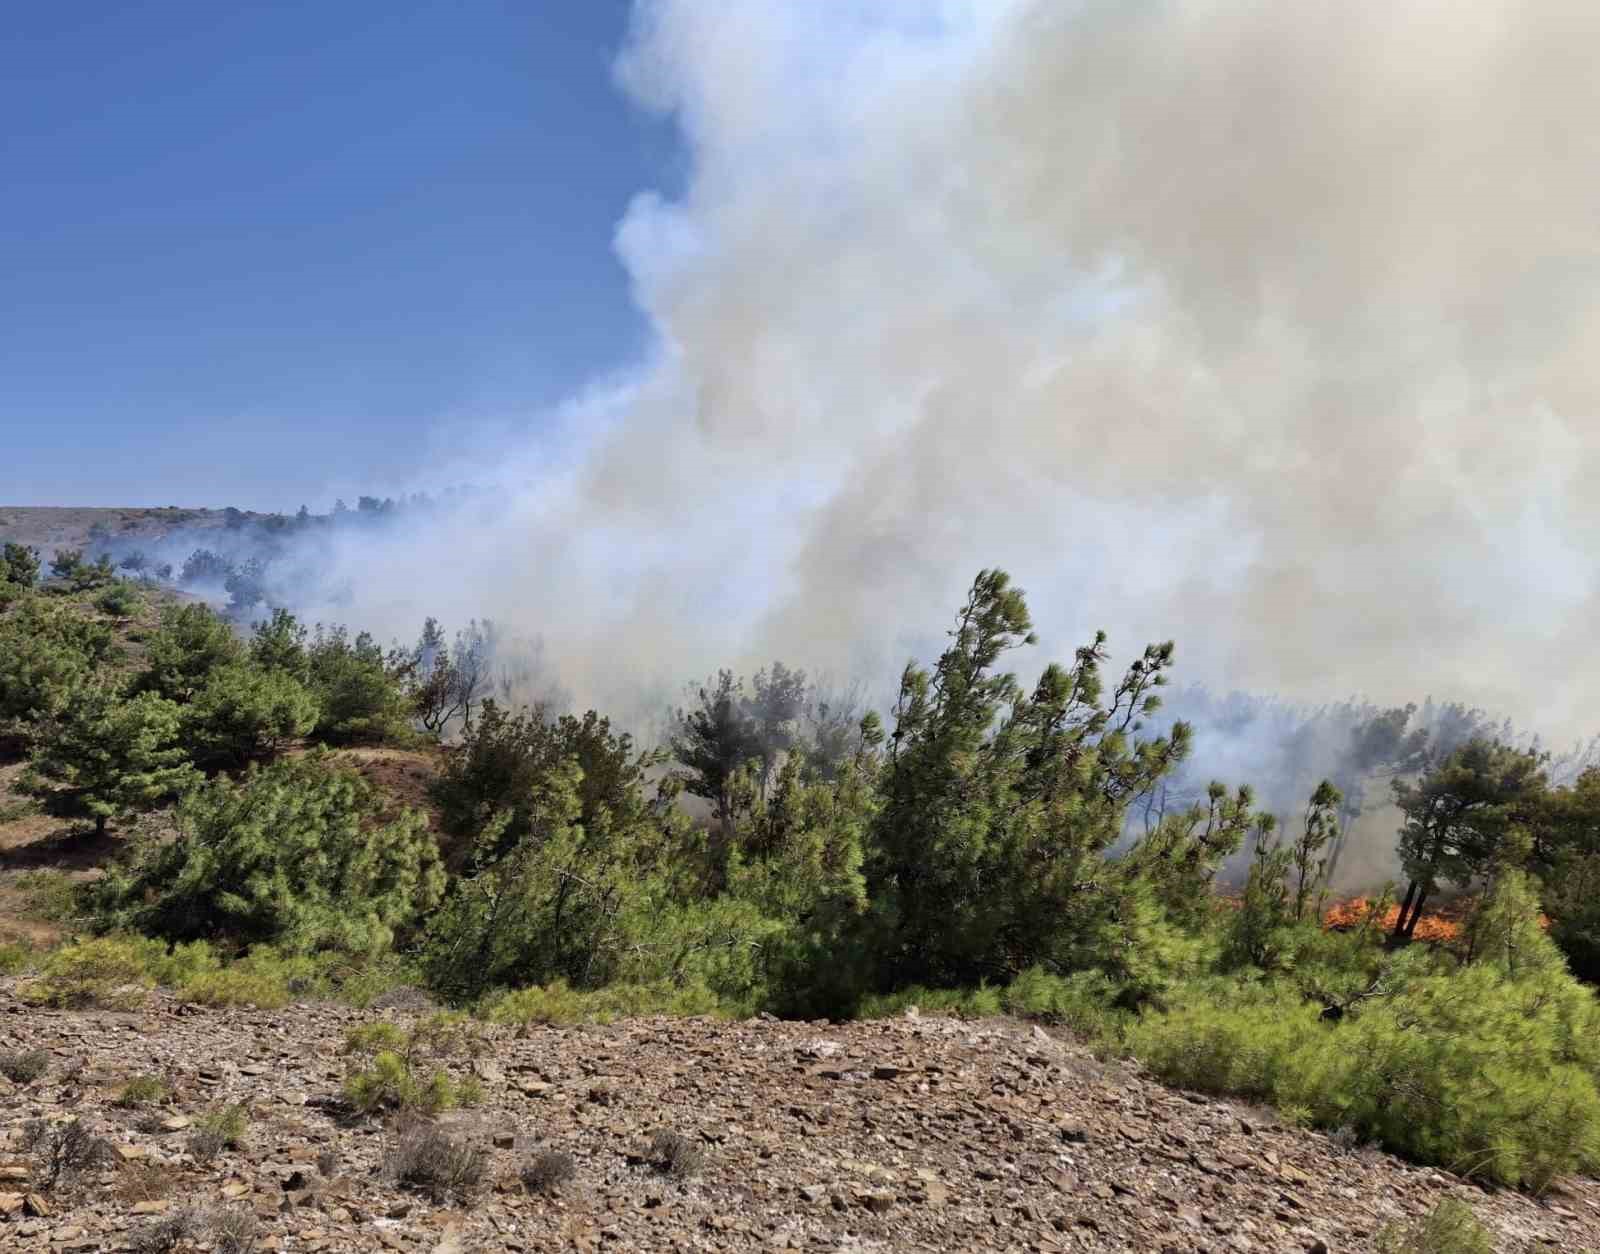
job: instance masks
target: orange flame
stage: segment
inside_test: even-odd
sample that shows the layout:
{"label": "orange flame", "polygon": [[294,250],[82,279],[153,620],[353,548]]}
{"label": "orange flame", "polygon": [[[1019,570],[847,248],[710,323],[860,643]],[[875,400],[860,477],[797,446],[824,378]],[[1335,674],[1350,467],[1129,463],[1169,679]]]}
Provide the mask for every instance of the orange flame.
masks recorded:
{"label": "orange flame", "polygon": [[[1324,917],[1324,926],[1333,930],[1346,930],[1359,926],[1367,919],[1373,907],[1368,898],[1361,896],[1332,906]],[[1416,940],[1439,942],[1449,942],[1458,939],[1461,933],[1461,922],[1437,914],[1424,914],[1418,919],[1413,935]],[[1390,904],[1382,919],[1382,928],[1392,930],[1399,917],[1399,904]]]}
{"label": "orange flame", "polygon": [[[1461,938],[1463,922],[1473,903],[1470,898],[1462,898],[1447,907],[1448,913],[1423,914],[1417,921],[1413,934],[1414,939],[1435,942],[1451,942]],[[1324,926],[1331,930],[1347,930],[1360,926],[1367,918],[1374,906],[1367,897],[1359,896],[1331,906],[1324,917]],[[1399,904],[1390,904],[1382,919],[1382,929],[1392,931],[1399,916]],[[1538,920],[1540,928],[1548,930],[1551,920],[1541,913]]]}

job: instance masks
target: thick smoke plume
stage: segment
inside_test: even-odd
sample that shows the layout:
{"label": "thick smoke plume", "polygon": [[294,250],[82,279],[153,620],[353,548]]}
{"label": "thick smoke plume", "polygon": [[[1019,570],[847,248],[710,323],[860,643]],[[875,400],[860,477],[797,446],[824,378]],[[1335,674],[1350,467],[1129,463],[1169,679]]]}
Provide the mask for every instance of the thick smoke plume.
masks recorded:
{"label": "thick smoke plume", "polygon": [[1600,682],[1583,664],[1599,605],[1592,561],[1600,530],[1600,141],[1599,8],[1588,0],[1404,0],[1356,6],[1234,0],[850,0],[660,0],[642,4],[616,71],[622,90],[677,120],[692,160],[685,190],[672,200],[644,189],[620,220],[616,247],[657,334],[653,358],[577,400],[522,448],[466,450],[464,460],[505,471],[503,497],[395,541],[351,545],[329,555],[362,618],[381,632],[411,633],[423,615],[485,616],[540,635],[576,698],[619,708],[720,665],[783,660],[885,682],[910,652],[930,652],[976,568],[1003,565],[1027,588],[1047,653],[1060,655],[1100,625],[1122,651],[1174,636],[1187,679],[1318,702],[1356,692],[1385,705],[1433,695],[1498,710],[1561,741],[1586,731]]}

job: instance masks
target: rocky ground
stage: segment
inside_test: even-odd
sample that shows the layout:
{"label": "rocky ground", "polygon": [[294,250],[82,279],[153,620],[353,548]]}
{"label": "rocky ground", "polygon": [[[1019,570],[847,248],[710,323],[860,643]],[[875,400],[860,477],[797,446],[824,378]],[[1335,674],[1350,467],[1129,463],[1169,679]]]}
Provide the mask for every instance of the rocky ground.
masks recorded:
{"label": "rocky ground", "polygon": [[[256,1250],[849,1250],[1366,1251],[1384,1221],[1429,1210],[1445,1195],[1466,1199],[1509,1249],[1600,1250],[1600,1184],[1572,1181],[1539,1202],[1510,1192],[1487,1193],[1449,1175],[1278,1124],[1266,1113],[1172,1090],[1093,1059],[1071,1043],[1030,1025],[917,1017],[852,1025],[652,1019],[581,1028],[489,1028],[482,1053],[449,1064],[482,1080],[482,1103],[440,1116],[444,1129],[487,1154],[483,1184],[464,1200],[435,1199],[401,1187],[384,1169],[398,1134],[394,1118],[353,1117],[340,1101],[346,1030],[382,1015],[406,1022],[406,1013],[303,1004],[274,1012],[197,1009],[154,993],[139,1011],[52,1011],[23,1004],[13,982],[0,982],[0,1056],[42,1049],[49,1069],[27,1085],[0,1080],[0,1248],[74,1251],[230,1248],[226,1231],[170,1223],[194,1206],[254,1228]],[[111,1146],[105,1160],[48,1185],[41,1155],[25,1148],[29,1128],[78,1120]],[[197,1162],[191,1132],[212,1109],[241,1102],[251,1118],[241,1146]],[[665,1172],[645,1145],[663,1127],[685,1135],[704,1159],[680,1177]],[[528,1191],[520,1175],[537,1154],[552,1149],[571,1154],[576,1174],[549,1193]],[[163,1076],[172,1098],[139,1111],[111,1104],[131,1076]]]}

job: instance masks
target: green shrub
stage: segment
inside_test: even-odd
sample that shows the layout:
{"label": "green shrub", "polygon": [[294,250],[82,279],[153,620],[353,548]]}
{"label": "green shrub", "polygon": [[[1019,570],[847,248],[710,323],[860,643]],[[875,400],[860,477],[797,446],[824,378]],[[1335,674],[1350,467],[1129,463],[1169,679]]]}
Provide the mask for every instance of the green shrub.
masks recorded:
{"label": "green shrub", "polygon": [[0,582],[7,582],[19,588],[31,588],[38,578],[40,567],[39,550],[14,542],[6,541],[0,551]]}
{"label": "green shrub", "polygon": [[261,1009],[278,1009],[292,1001],[287,982],[281,973],[250,966],[246,960],[233,963],[218,970],[199,974],[179,985],[177,991],[182,1000],[206,1006],[250,1006]]}
{"label": "green shrub", "polygon": [[23,944],[7,942],[0,944],[0,977],[14,975],[27,969],[32,960],[31,950]]}
{"label": "green shrub", "polygon": [[116,687],[95,682],[81,687],[68,711],[54,724],[52,737],[37,747],[22,783],[26,790],[41,797],[54,814],[92,816],[101,835],[112,818],[152,809],[189,786],[199,777],[180,742],[180,710],[174,703],[149,692],[125,700]]}
{"label": "green shrub", "polygon": [[455,1083],[455,1096],[457,1104],[466,1108],[472,1108],[481,1105],[484,1098],[484,1089],[482,1083],[476,1075],[468,1074]]}
{"label": "green shrub", "polygon": [[319,960],[330,993],[341,1001],[358,1009],[365,1009],[381,1001],[410,990],[423,997],[418,988],[422,981],[421,973],[411,961],[399,955],[379,953],[363,961],[352,962],[335,955],[327,955]]}
{"label": "green shrub", "polygon": [[136,936],[116,935],[72,942],[49,953],[41,963],[37,977],[23,985],[18,994],[27,1002],[69,1008],[100,1006],[121,1009],[137,1008],[157,981],[152,972],[166,956],[163,943]]}
{"label": "green shrub", "polygon": [[190,1134],[188,1146],[190,1152],[198,1163],[208,1163],[223,1150],[242,1148],[249,1124],[248,1112],[243,1105],[231,1104],[214,1108],[201,1117]]}
{"label": "green shrub", "polygon": [[1395,1221],[1385,1226],[1376,1237],[1377,1254],[1495,1254],[1495,1246],[1490,1233],[1478,1220],[1468,1204],[1446,1197],[1428,1215],[1410,1222]]}
{"label": "green shrub", "polygon": [[1067,1027],[1092,1040],[1111,1041],[1120,1037],[1129,1016],[1117,1008],[1124,991],[1101,971],[1082,971],[1063,978],[1036,967],[1021,972],[1002,992],[1005,1012],[1015,1016],[1039,1020]]}
{"label": "green shrub", "polygon": [[202,688],[213,671],[243,657],[244,646],[229,624],[207,606],[196,602],[167,608],[162,613],[159,626],[146,643],[147,668],[138,680],[138,687],[180,703],[187,703]]}
{"label": "green shrub", "polygon": [[405,1055],[388,1050],[382,1050],[373,1055],[366,1065],[348,1075],[342,1090],[346,1099],[359,1113],[368,1114],[384,1109],[414,1111],[432,1114],[453,1107],[458,1101],[455,1086],[448,1073],[441,1068],[434,1068],[425,1075],[419,1075]]}
{"label": "green shrub", "polygon": [[623,1018],[656,1015],[738,1017],[740,1012],[725,1005],[715,994],[702,986],[673,987],[666,985],[647,986],[616,984],[593,990],[574,990],[561,980],[550,984],[513,990],[487,998],[478,1011],[489,1022],[499,1024],[551,1024],[604,1023]]}
{"label": "green shrub", "polygon": [[239,765],[261,755],[275,753],[290,741],[308,734],[318,721],[319,709],[315,696],[291,674],[241,661],[222,665],[209,673],[185,711],[185,736],[198,762],[221,765]]}
{"label": "green shrub", "polygon": [[95,604],[102,612],[118,617],[129,617],[137,611],[143,601],[133,584],[119,579],[96,598]]}
{"label": "green shrub", "polygon": [[120,1108],[129,1109],[137,1109],[149,1105],[164,1102],[170,1097],[170,1088],[161,1077],[150,1075],[139,1075],[131,1078],[126,1082],[112,1104]]}
{"label": "green shrub", "polygon": [[72,606],[30,596],[0,618],[0,723],[16,723],[31,738],[38,727],[63,714],[111,651],[112,633],[108,625],[88,618]]}
{"label": "green shrub", "polygon": [[84,910],[80,883],[65,872],[47,869],[24,872],[13,881],[15,888],[22,894],[28,914],[36,918],[56,922],[68,922],[83,916]]}
{"label": "green shrub", "polygon": [[1191,987],[1167,1013],[1147,1013],[1127,1029],[1126,1047],[1162,1079],[1184,1087],[1269,1101],[1325,1129],[1343,1128],[1403,1155],[1464,1174],[1540,1190],[1559,1174],[1600,1165],[1600,1102],[1595,1055],[1600,1019],[1593,997],[1561,970],[1537,979],[1515,979],[1488,961],[1455,972],[1421,951],[1407,951],[1383,975],[1384,990],[1333,1023],[1287,986],[1253,988],[1216,980]]}
{"label": "green shrub", "polygon": [[347,1075],[343,1092],[348,1103],[362,1114],[387,1109],[432,1114],[459,1105],[476,1105],[482,1098],[482,1086],[473,1076],[457,1082],[436,1060],[458,1053],[477,1053],[482,1047],[482,1030],[464,1015],[441,1013],[425,1018],[408,1031],[385,1019],[357,1026],[348,1032],[343,1052],[367,1060]]}
{"label": "green shrub", "polygon": [[308,683],[320,710],[313,735],[327,743],[369,743],[409,739],[410,703],[397,678],[389,672],[382,649],[365,632],[351,639],[343,627],[325,631],[320,626],[305,654]]}
{"label": "green shrub", "polygon": [[112,870],[99,884],[95,905],[104,926],[127,927],[179,941],[221,936],[244,945],[271,944],[288,956],[326,950],[371,957],[388,950],[396,933],[437,901],[445,884],[437,848],[422,817],[408,810],[387,821],[374,789],[353,772],[334,767],[319,753],[252,768],[240,783],[220,776],[187,795],[178,809],[179,838],[169,843],[143,847],[130,871]]}
{"label": "green shrub", "polygon": [[1003,1012],[1002,990],[982,983],[975,989],[933,989],[914,984],[887,994],[873,994],[864,996],[856,1008],[857,1018],[868,1019],[899,1017],[914,1008],[920,1013],[965,1018],[977,1018],[995,1016]]}

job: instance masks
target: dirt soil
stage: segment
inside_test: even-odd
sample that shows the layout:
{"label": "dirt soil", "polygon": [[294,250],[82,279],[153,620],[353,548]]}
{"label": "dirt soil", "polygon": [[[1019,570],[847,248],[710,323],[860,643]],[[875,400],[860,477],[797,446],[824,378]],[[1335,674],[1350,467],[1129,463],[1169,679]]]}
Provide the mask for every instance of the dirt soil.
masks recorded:
{"label": "dirt soil", "polygon": [[[1453,1176],[1278,1124],[1262,1111],[1165,1088],[1129,1070],[1103,1066],[1067,1039],[1012,1021],[967,1022],[918,1016],[855,1025],[650,1019],[586,1028],[489,1028],[486,1053],[449,1063],[458,1075],[474,1069],[486,1092],[480,1107],[442,1115],[440,1125],[488,1154],[486,1182],[466,1203],[438,1202],[399,1187],[383,1166],[396,1134],[379,1117],[351,1117],[338,1098],[348,1061],[338,1053],[347,1028],[385,1013],[307,1004],[272,1012],[196,1009],[155,993],[138,1012],[41,1010],[21,1002],[16,979],[0,982],[0,1050],[45,1049],[49,1071],[31,1086],[0,1085],[0,1248],[80,1252],[130,1249],[158,1223],[192,1204],[246,1209],[260,1219],[260,1251],[796,1250],[835,1251],[1367,1251],[1385,1220],[1425,1212],[1446,1196],[1468,1200],[1506,1250],[1600,1250],[1600,1185],[1570,1181],[1540,1201],[1506,1191],[1485,1192]],[[118,1161],[44,1192],[38,1162],[21,1147],[27,1121],[82,1118],[114,1146]],[[189,1128],[208,1108],[243,1102],[252,1116],[244,1146],[202,1165],[188,1149]],[[642,1145],[662,1127],[682,1133],[705,1153],[699,1171],[677,1180],[652,1165]],[[518,1173],[536,1151],[570,1152],[577,1174],[550,1197],[526,1192]],[[133,1074],[163,1074],[176,1096],[143,1118],[110,1102]]]}

